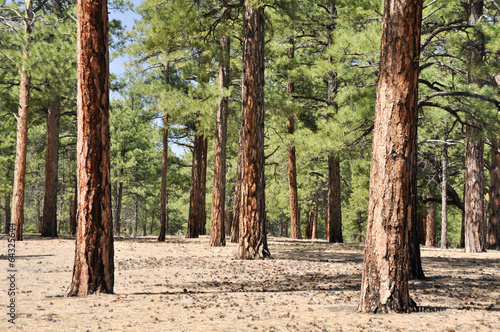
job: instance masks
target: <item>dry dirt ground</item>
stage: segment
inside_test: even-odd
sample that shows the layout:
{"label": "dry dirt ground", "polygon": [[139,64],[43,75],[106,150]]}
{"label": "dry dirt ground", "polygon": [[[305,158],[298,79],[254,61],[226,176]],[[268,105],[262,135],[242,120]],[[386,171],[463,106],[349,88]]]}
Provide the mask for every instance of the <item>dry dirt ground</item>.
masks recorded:
{"label": "dry dirt ground", "polygon": [[269,238],[272,260],[241,261],[234,259],[238,248],[234,243],[221,248],[210,247],[207,236],[194,240],[171,236],[166,243],[158,243],[152,238],[115,240],[115,295],[102,294],[79,298],[70,298],[63,296],[71,280],[74,255],[74,239],[44,239],[31,235],[21,242],[16,242],[16,325],[7,322],[8,282],[7,237],[0,237],[1,258],[0,304],[3,308],[0,321],[0,330],[55,331],[325,331],[500,331],[500,251],[466,255],[460,250],[443,250],[422,248],[423,264],[427,279],[420,281],[411,281],[411,294],[420,307],[420,313],[376,315],[356,312],[360,286],[362,259],[362,246],[355,244],[328,244],[323,241],[295,241],[279,238]]}

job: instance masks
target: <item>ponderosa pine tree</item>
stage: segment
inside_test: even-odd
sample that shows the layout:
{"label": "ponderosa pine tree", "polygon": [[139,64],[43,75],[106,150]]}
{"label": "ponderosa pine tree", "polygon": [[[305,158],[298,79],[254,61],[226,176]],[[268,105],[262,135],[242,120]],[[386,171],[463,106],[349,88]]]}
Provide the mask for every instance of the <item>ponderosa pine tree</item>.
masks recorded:
{"label": "ponderosa pine tree", "polygon": [[[19,108],[18,112],[17,121],[16,159],[15,164],[11,219],[15,229],[16,240],[20,241],[23,240],[24,212],[25,181],[26,171],[27,144],[28,138],[28,124],[31,82],[30,70],[22,64],[20,72]],[[23,59],[27,59],[29,55],[29,50],[30,36],[32,32],[33,17],[32,4],[32,0],[25,0],[25,33],[24,42]]]}
{"label": "ponderosa pine tree", "polygon": [[[217,114],[215,139],[214,166],[214,173],[213,192],[210,240],[211,246],[225,246],[225,207],[226,167],[226,153],[227,131],[228,101],[228,97],[222,97],[218,105]],[[220,47],[219,72],[218,83],[219,89],[223,90],[229,88],[230,52],[230,40],[228,36],[222,36],[219,41]]]}
{"label": "ponderosa pine tree", "polygon": [[190,202],[188,224],[186,238],[197,238],[204,233],[203,228],[206,220],[205,203],[204,179],[207,179],[203,176],[204,170],[206,167],[206,162],[204,162],[206,153],[206,139],[204,135],[200,133],[195,133],[194,141],[193,156],[192,173],[190,193]]}
{"label": "ponderosa pine tree", "polygon": [[420,37],[423,1],[397,0],[386,0],[382,25],[382,33],[379,80],[377,87],[377,96],[370,181],[370,195],[367,228],[367,234],[360,300],[358,306],[358,311],[375,313],[398,312],[408,312],[416,307],[409,294],[409,233],[411,229],[411,180],[416,122],[418,63],[420,51]]}
{"label": "ponderosa pine tree", "polygon": [[240,234],[237,258],[242,259],[252,259],[270,256],[267,246],[265,227],[264,184],[264,108],[264,47],[265,43],[264,32],[264,6],[258,0],[246,1],[243,13],[243,87],[242,91],[243,109],[243,133],[242,137],[243,151],[241,190]]}
{"label": "ponderosa pine tree", "polygon": [[[168,231],[168,226],[167,187],[167,178],[168,156],[168,114],[165,110],[163,117],[164,123],[162,137],[162,175],[161,182],[160,217],[160,229],[158,239],[158,241],[163,242],[165,241],[165,238]],[[169,82],[169,64],[168,61],[165,65],[164,75],[165,87],[168,88]]]}
{"label": "ponderosa pine tree", "polygon": [[489,229],[488,248],[493,249],[500,249],[500,142],[498,135],[494,135],[492,139],[490,177],[490,212]]}
{"label": "ponderosa pine tree", "polygon": [[78,0],[77,47],[78,79],[78,131],[77,154],[78,202],[77,218],[78,224],[74,265],[72,282],[67,292],[67,296],[84,296],[95,293],[113,293],[114,283],[114,257],[111,200],[110,169],[109,106],[109,69],[107,4],[105,0],[94,1]]}

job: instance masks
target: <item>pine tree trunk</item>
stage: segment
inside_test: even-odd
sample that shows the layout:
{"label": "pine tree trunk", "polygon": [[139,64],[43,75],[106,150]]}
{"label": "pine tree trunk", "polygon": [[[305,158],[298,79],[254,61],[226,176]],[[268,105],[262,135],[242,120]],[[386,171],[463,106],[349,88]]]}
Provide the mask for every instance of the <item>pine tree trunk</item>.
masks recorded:
{"label": "pine tree trunk", "polygon": [[[30,88],[31,79],[29,71],[22,65],[20,76],[19,106],[18,111],[17,122],[16,152],[14,178],[13,193],[11,213],[12,223],[14,227],[15,236],[17,241],[23,241],[24,211],[25,180],[27,151],[28,129],[29,106],[30,100]],[[32,5],[32,1],[26,1],[25,30],[26,36],[24,40],[25,44],[23,52],[23,59],[27,59],[29,54],[28,49],[32,32],[31,23],[33,18]]]}
{"label": "pine tree trunk", "polygon": [[[448,170],[448,147],[446,143],[444,145],[443,144],[442,167],[442,173],[441,196],[442,213],[441,228],[441,249],[445,249],[448,247],[447,230],[448,226],[447,213],[447,195],[448,185],[447,181],[448,174],[447,176]],[[444,138],[445,142],[447,141],[448,137],[448,127],[446,119],[445,124]]]}
{"label": "pine tree trunk", "polygon": [[305,214],[305,239],[310,239],[311,237],[312,230],[311,227],[311,220],[310,215],[311,217],[310,208],[311,207],[308,207]]}
{"label": "pine tree trunk", "polygon": [[341,186],[340,171],[340,163],[339,159],[333,156],[328,157],[329,177],[328,204],[329,213],[328,211],[328,223],[329,224],[328,229],[329,233],[328,240],[329,243],[343,243],[341,212],[341,191],[340,184]]}
{"label": "pine tree trunk", "polygon": [[327,190],[323,190],[323,210],[324,218],[325,234],[325,238],[328,243],[329,241],[330,236],[329,225],[329,215],[328,217],[329,212],[328,197],[328,192]]}
{"label": "pine tree trunk", "polygon": [[190,197],[190,205],[187,234],[186,238],[197,238],[203,234],[203,220],[205,207],[204,204],[203,179],[204,157],[204,147],[205,139],[203,135],[195,134],[194,143],[193,156],[192,175]]}
{"label": "pine tree trunk", "polygon": [[479,123],[469,119],[466,129],[466,135],[465,186],[464,204],[465,210],[465,252],[470,253],[483,252],[486,248],[486,236],[485,232],[486,226],[486,221],[484,218],[484,178],[483,141],[481,137],[481,129]]}
{"label": "pine tree trunk", "polygon": [[[214,171],[213,194],[212,207],[210,241],[210,246],[225,246],[225,198],[226,176],[226,154],[227,132],[228,102],[228,98],[225,97],[220,100],[217,112],[215,141],[214,156]],[[230,39],[226,36],[222,36],[220,40],[220,48],[219,77],[219,89],[224,90],[229,87],[230,53]]]}
{"label": "pine tree trunk", "polygon": [[138,199],[138,195],[136,194],[134,198],[134,217],[133,232],[133,236],[134,238],[137,237],[138,221],[138,210],[139,206]]}
{"label": "pine tree trunk", "polygon": [[412,175],[416,129],[416,115],[418,64],[423,1],[399,0],[386,0],[382,28],[380,71],[377,89],[376,110],[373,138],[373,146],[370,179],[370,194],[361,293],[358,310],[364,312],[378,313],[393,312],[409,312],[417,307],[408,294],[410,237],[412,217],[411,208],[413,204],[411,199]]}
{"label": "pine tree trunk", "polygon": [[200,232],[201,235],[206,235],[206,218],[207,220],[206,213],[206,187],[207,171],[207,167],[208,139],[203,136],[202,147],[202,155],[201,176],[200,191],[201,205],[200,210],[201,208],[201,215],[200,222],[199,226],[201,231]]}
{"label": "pine tree trunk", "polygon": [[5,213],[4,218],[4,234],[9,234],[10,230],[11,222],[11,208],[10,204],[11,202],[10,195],[8,194],[6,194],[4,198],[4,209]]}
{"label": "pine tree trunk", "polygon": [[[291,239],[301,239],[302,237],[300,227],[300,220],[298,202],[297,177],[295,147],[292,142],[289,142],[288,149],[288,158],[289,180],[290,211],[291,223]],[[288,134],[294,134],[294,124],[295,120],[293,114],[288,117],[288,129],[287,127]]]}
{"label": "pine tree trunk", "polygon": [[360,211],[358,211],[358,222],[357,226],[358,236],[358,242],[361,243],[362,241],[362,230],[363,232],[362,223],[362,212]]}
{"label": "pine tree trunk", "polygon": [[436,203],[434,202],[430,202],[428,207],[426,220],[425,227],[426,232],[425,239],[425,246],[430,247],[435,247],[436,245]]}
{"label": "pine tree trunk", "polygon": [[122,206],[123,188],[123,182],[118,182],[114,185],[118,187],[115,198],[114,211],[115,215],[114,220],[114,235],[118,237],[120,237],[121,233],[121,210]]}
{"label": "pine tree trunk", "polygon": [[411,205],[409,209],[411,215],[409,241],[410,245],[409,250],[409,275],[410,279],[424,279],[425,277],[422,267],[421,260],[420,245],[422,241],[424,230],[423,223],[423,218],[421,218],[422,222],[418,223],[418,188],[417,184],[418,168],[418,144],[417,139],[418,117],[418,111],[414,113],[415,117],[414,122],[415,126],[411,128],[413,132],[411,134],[413,141],[411,142],[413,151],[411,163],[411,180],[410,193]]}
{"label": "pine tree trunk", "polygon": [[230,237],[231,237],[231,232],[233,221],[233,212],[231,211],[226,210],[225,213],[225,236]]}
{"label": "pine tree trunk", "polygon": [[489,232],[488,247],[491,249],[500,249],[500,141],[497,134],[491,139],[492,145],[491,155],[490,182],[490,209]]}
{"label": "pine tree trunk", "polygon": [[78,110],[77,170],[78,186],[78,210],[77,214],[78,226],[76,241],[75,259],[72,282],[67,292],[67,296],[85,296],[95,293],[113,293],[114,281],[114,257],[111,203],[110,166],[109,111],[109,67],[108,44],[108,22],[106,1],[79,0],[77,6],[78,10],[77,39],[78,87]]}
{"label": "pine tree trunk", "polygon": [[59,138],[59,125],[60,99],[56,96],[52,105],[48,108],[47,119],[46,155],[45,180],[45,186],[44,199],[43,214],[41,232],[42,237],[58,237],[57,220],[57,184],[58,162]]}
{"label": "pine tree trunk", "polygon": [[240,235],[237,258],[242,259],[254,259],[260,257],[270,256],[266,246],[264,195],[264,98],[264,6],[253,7],[245,6],[243,16],[243,116],[244,122],[242,142],[243,146],[243,168],[241,186]]}
{"label": "pine tree trunk", "polygon": [[[168,229],[168,212],[167,199],[168,201],[167,192],[167,178],[168,156],[168,113],[165,112],[164,117],[163,139],[162,141],[163,145],[162,164],[161,194],[160,205],[160,227],[158,239],[159,242],[165,242],[166,236]],[[165,67],[165,78],[167,84],[168,82],[168,63]]]}
{"label": "pine tree trunk", "polygon": [[315,197],[314,209],[313,213],[312,226],[312,230],[311,239],[317,239],[317,230],[318,212],[318,199],[319,198]]}
{"label": "pine tree trunk", "polygon": [[238,243],[240,235],[240,225],[241,203],[241,186],[243,167],[243,151],[244,153],[243,144],[243,136],[244,126],[243,123],[240,130],[239,139],[239,145],[237,163],[237,173],[235,185],[234,201],[233,208],[233,221],[231,231],[231,243]]}

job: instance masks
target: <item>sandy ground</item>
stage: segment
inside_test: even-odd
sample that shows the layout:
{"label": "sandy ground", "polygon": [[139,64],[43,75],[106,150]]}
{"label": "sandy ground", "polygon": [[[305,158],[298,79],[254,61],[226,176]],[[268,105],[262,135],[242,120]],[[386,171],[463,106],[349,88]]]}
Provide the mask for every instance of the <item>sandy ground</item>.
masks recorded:
{"label": "sandy ground", "polygon": [[209,247],[208,237],[192,240],[171,236],[166,243],[158,243],[152,238],[115,240],[115,295],[102,294],[79,298],[63,297],[71,280],[74,254],[74,239],[44,239],[31,235],[24,241],[16,243],[16,325],[8,322],[9,289],[7,250],[7,238],[0,236],[1,256],[0,304],[3,312],[0,317],[0,330],[55,331],[333,331],[500,331],[500,251],[466,255],[460,250],[443,250],[422,248],[423,264],[427,279],[422,281],[411,281],[411,295],[420,307],[420,313],[376,315],[356,313],[360,286],[362,257],[362,247],[355,244],[328,244],[324,242],[298,241],[276,238],[269,239],[273,260],[242,261],[234,259],[238,248],[234,243],[222,248]]}

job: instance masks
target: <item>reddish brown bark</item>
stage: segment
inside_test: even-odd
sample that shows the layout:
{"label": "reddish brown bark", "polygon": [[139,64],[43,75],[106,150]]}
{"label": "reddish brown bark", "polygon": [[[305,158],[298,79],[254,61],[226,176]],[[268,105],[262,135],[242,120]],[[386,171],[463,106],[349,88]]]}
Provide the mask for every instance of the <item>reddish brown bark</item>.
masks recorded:
{"label": "reddish brown bark", "polygon": [[201,217],[199,221],[199,227],[201,231],[200,234],[202,235],[206,235],[206,218],[207,220],[206,211],[206,182],[207,172],[208,142],[207,138],[203,137],[202,146],[202,153],[201,176],[201,181],[200,185],[201,191],[200,190],[201,206]]}
{"label": "reddish brown bark", "polygon": [[114,258],[111,201],[110,166],[109,111],[109,72],[107,3],[103,0],[79,0],[77,5],[78,9],[77,40],[78,86],[78,107],[77,111],[78,127],[77,153],[78,203],[77,217],[78,225],[76,240],[75,258],[72,282],[67,292],[67,296],[84,296],[94,293],[112,293],[114,285]]}
{"label": "reddish brown bark", "polygon": [[427,209],[427,213],[425,225],[425,246],[431,247],[435,247],[436,245],[436,203],[434,202],[430,202],[428,207]]}
{"label": "reddish brown bark", "polygon": [[[213,192],[210,240],[210,246],[225,246],[225,202],[226,170],[226,154],[227,132],[228,102],[228,98],[226,97],[220,99],[217,113],[214,156],[214,173]],[[229,37],[223,36],[220,40],[219,84],[219,89],[223,90],[229,88],[230,50],[230,42]]]}
{"label": "reddish brown bark", "polygon": [[482,252],[486,250],[486,221],[484,217],[484,178],[483,141],[481,135],[481,129],[479,123],[469,119],[466,129],[465,190],[464,196],[465,218],[465,230],[464,234],[465,240],[465,251],[468,253]]}
{"label": "reddish brown bark", "polygon": [[490,209],[489,230],[488,247],[491,249],[500,249],[500,141],[497,135],[494,135],[491,141],[492,143],[491,157],[490,180]]}
{"label": "reddish brown bark", "polygon": [[329,219],[328,215],[329,211],[328,204],[328,192],[327,190],[323,190],[323,211],[324,219],[325,233],[325,237],[326,241],[329,241]]}
{"label": "reddish brown bark", "polygon": [[10,230],[11,222],[11,199],[10,195],[6,194],[4,200],[4,234],[9,234]]}
{"label": "reddish brown bark", "polygon": [[340,184],[341,186],[340,171],[340,163],[339,159],[333,156],[328,157],[329,177],[328,204],[329,213],[328,211],[328,231],[327,240],[331,243],[343,243],[342,228],[341,205],[341,191]]}
{"label": "reddish brown bark", "polygon": [[417,307],[408,294],[410,237],[412,218],[412,204],[411,194],[416,128],[416,113],[418,66],[423,1],[397,0],[386,0],[382,28],[380,67],[377,95],[370,180],[370,195],[367,226],[367,234],[360,300],[358,306],[358,311],[375,313],[396,312],[407,312]]}
{"label": "reddish brown bark", "polygon": [[264,6],[255,7],[245,6],[243,16],[243,120],[243,167],[241,187],[240,235],[237,258],[242,259],[252,259],[271,256],[266,246],[264,195],[264,58]]}
{"label": "reddish brown bark", "polygon": [[193,157],[192,174],[190,196],[190,205],[187,234],[186,238],[197,238],[203,234],[203,228],[205,213],[205,207],[203,177],[204,162],[204,146],[206,145],[204,136],[200,134],[195,134],[194,142]]}
{"label": "reddish brown bark", "polygon": [[[162,142],[163,146],[162,161],[162,172],[161,187],[160,210],[160,227],[158,239],[159,242],[164,242],[165,240],[168,229],[168,214],[167,199],[168,201],[167,192],[167,178],[168,156],[168,113],[165,112],[164,117],[164,122]],[[165,70],[166,71],[165,76],[166,83],[168,83],[168,65],[167,63]]]}
{"label": "reddish brown bark", "polygon": [[239,145],[237,163],[237,174],[235,184],[235,188],[233,210],[233,221],[231,231],[231,243],[238,243],[239,241],[240,220],[241,202],[241,183],[243,168],[243,134],[244,126],[242,125],[239,136]]}
{"label": "reddish brown bark", "polygon": [[57,216],[57,184],[58,162],[59,138],[59,125],[60,103],[59,97],[56,97],[52,105],[48,108],[47,117],[46,155],[45,178],[45,186],[43,212],[41,231],[41,237],[58,237]]}
{"label": "reddish brown bark", "polygon": [[311,235],[311,239],[317,239],[317,230],[318,212],[318,200],[316,196],[313,209],[312,228]]}

